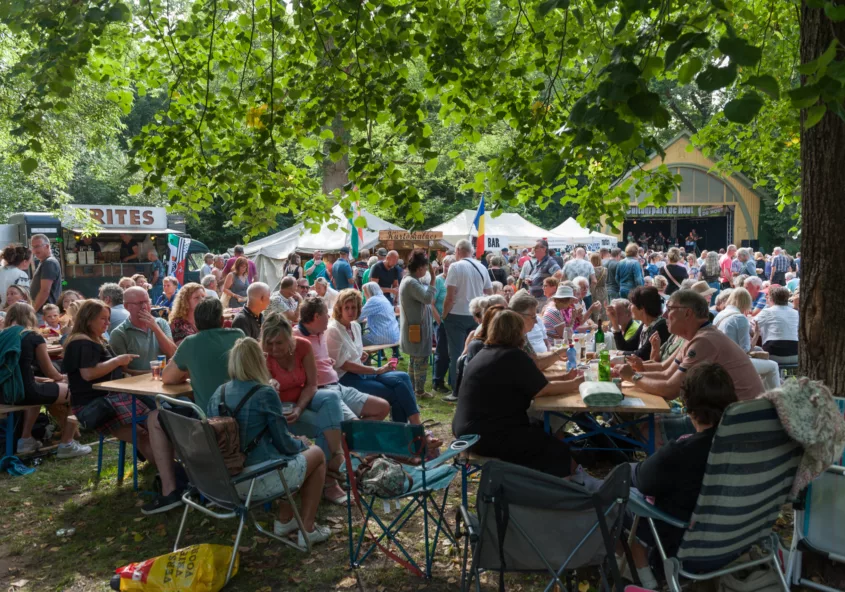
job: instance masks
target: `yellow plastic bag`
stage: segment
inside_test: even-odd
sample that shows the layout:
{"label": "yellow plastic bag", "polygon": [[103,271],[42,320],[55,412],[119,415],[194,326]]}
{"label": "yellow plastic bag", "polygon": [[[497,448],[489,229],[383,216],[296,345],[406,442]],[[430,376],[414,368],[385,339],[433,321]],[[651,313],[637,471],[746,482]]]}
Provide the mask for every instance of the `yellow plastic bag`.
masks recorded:
{"label": "yellow plastic bag", "polygon": [[[202,544],[183,548],[177,551],[138,563],[133,563],[117,569],[116,573],[120,578],[120,592],[218,592],[226,583],[226,574],[233,549],[233,546]],[[233,569],[233,576],[238,572],[239,557],[237,557]]]}

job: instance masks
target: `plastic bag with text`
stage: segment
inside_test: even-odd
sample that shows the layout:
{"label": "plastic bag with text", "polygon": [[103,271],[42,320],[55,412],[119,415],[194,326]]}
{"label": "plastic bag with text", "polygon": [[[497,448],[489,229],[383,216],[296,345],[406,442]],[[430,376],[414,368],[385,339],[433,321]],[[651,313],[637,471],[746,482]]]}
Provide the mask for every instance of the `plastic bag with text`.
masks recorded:
{"label": "plastic bag with text", "polygon": [[[112,580],[112,588],[124,592],[217,592],[225,585],[227,571],[233,547],[221,545],[202,544],[183,548],[177,551],[141,562],[129,564],[116,570],[116,575]],[[232,576],[238,572],[239,556],[235,561]]]}

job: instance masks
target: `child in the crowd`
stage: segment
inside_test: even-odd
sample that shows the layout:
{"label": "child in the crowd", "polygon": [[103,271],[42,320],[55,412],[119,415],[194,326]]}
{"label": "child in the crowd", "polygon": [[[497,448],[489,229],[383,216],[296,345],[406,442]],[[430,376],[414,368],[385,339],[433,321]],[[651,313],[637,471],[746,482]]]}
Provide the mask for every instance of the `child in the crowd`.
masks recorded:
{"label": "child in the crowd", "polygon": [[42,314],[45,327],[49,331],[51,335],[60,336],[62,333],[62,329],[60,321],[60,311],[57,305],[51,304],[47,304],[42,307]]}

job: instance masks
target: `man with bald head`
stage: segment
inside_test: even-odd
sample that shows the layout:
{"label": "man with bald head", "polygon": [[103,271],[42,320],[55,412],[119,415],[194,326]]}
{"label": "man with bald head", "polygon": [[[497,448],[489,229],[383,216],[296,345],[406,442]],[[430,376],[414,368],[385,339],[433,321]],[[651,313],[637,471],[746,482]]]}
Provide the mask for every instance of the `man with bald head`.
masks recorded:
{"label": "man with bald head", "polygon": [[155,361],[160,354],[169,358],[173,356],[177,347],[173,341],[170,327],[166,320],[151,315],[151,302],[147,291],[140,287],[130,287],[123,293],[123,304],[130,316],[110,333],[110,344],[116,355],[133,354],[138,356],[123,370],[128,374],[136,375],[151,372],[150,362]]}
{"label": "man with bald head", "polygon": [[586,252],[584,248],[578,247],[575,251],[574,259],[570,260],[563,268],[563,273],[568,281],[572,281],[577,277],[585,277],[589,282],[589,286],[583,298],[584,305],[588,308],[592,305],[592,300],[591,289],[594,288],[596,282],[595,271],[591,263],[586,260]]}
{"label": "man with bald head", "polygon": [[255,282],[250,284],[247,290],[247,303],[235,317],[232,323],[232,328],[239,329],[243,331],[246,336],[259,339],[261,326],[263,322],[263,313],[269,306],[271,293],[268,285],[262,282]]}
{"label": "man with bald head", "polygon": [[391,250],[387,254],[385,260],[381,261],[374,265],[370,273],[369,281],[376,282],[381,287],[385,297],[394,305],[398,294],[398,287],[402,277],[402,269],[398,266],[399,256],[396,251]]}

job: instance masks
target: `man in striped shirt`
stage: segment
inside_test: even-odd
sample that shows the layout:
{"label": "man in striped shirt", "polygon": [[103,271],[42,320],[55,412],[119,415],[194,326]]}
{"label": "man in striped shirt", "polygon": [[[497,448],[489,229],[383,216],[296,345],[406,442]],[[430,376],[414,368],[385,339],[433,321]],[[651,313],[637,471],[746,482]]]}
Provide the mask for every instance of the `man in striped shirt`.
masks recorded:
{"label": "man in striped shirt", "polygon": [[773,253],[773,257],[771,261],[771,269],[770,280],[771,284],[785,285],[785,276],[786,272],[790,271],[790,261],[782,252],[781,247],[775,247]]}

